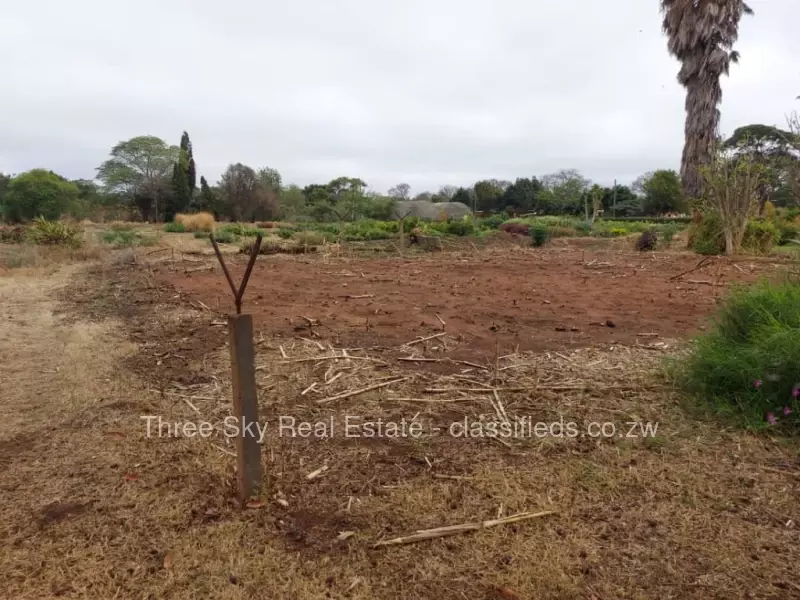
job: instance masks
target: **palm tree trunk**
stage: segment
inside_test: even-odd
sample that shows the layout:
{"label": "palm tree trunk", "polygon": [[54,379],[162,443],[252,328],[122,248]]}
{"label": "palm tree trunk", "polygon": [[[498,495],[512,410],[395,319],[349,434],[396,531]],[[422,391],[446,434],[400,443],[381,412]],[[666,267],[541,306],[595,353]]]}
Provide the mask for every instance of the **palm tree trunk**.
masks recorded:
{"label": "palm tree trunk", "polygon": [[685,143],[682,157],[681,176],[684,189],[687,200],[702,198],[703,188],[703,177],[700,171],[701,167],[711,163],[719,118],[719,113],[716,107],[721,96],[721,89],[718,76],[711,81],[695,78],[687,82],[685,136]]}

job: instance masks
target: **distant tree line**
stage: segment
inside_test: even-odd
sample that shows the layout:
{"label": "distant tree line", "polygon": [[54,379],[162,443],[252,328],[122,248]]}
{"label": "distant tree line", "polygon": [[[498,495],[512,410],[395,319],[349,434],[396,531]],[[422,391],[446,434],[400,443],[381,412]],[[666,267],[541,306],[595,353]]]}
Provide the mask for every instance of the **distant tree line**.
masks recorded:
{"label": "distant tree line", "polygon": [[[129,217],[133,214],[146,221],[168,221],[181,212],[210,211],[217,219],[242,221],[279,220],[353,221],[364,218],[393,219],[397,201],[461,202],[475,211],[578,215],[587,215],[597,198],[605,216],[651,216],[688,210],[680,176],[673,170],[659,170],[642,175],[630,185],[601,186],[588,180],[578,170],[566,169],[539,177],[525,177],[510,181],[494,179],[480,180],[470,187],[442,186],[435,192],[424,191],[413,195],[410,185],[401,182],[383,194],[370,189],[365,181],[356,177],[339,177],[326,183],[303,186],[284,184],[280,172],[270,167],[256,168],[240,163],[230,164],[214,185],[198,174],[190,137],[185,131],[176,147],[155,136],[138,136],[113,146],[109,158],[98,167],[96,180],[69,180],[47,169],[35,169],[13,177],[0,173],[0,213],[5,221],[25,221],[40,215],[53,219],[65,214],[78,218],[96,218],[98,214]],[[735,155],[752,157],[763,165],[768,176],[758,190],[760,207],[769,199],[777,206],[797,205],[800,149],[797,134],[766,125],[751,125],[737,129],[729,139],[721,141],[724,149]]]}

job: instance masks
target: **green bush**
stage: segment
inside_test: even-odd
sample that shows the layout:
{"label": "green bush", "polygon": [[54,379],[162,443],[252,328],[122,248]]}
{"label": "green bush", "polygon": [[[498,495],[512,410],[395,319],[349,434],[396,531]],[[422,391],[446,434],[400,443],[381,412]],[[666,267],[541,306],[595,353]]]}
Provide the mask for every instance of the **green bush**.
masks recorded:
{"label": "green bush", "polygon": [[776,224],[770,220],[755,219],[749,221],[742,244],[742,248],[747,251],[760,254],[766,254],[772,249],[773,245],[779,242],[781,238],[780,232]]}
{"label": "green bush", "polygon": [[471,220],[454,220],[446,223],[445,232],[450,235],[462,236],[472,235],[475,229],[474,224]]}
{"label": "green bush", "polygon": [[663,241],[666,246],[670,246],[673,240],[675,235],[681,230],[681,226],[677,223],[669,223],[659,227],[661,235]]}
{"label": "green bush", "polygon": [[800,225],[793,221],[783,220],[778,223],[779,236],[778,244],[783,246],[792,242],[792,240],[796,240],[800,239]]}
{"label": "green bush", "polygon": [[284,228],[281,228],[277,230],[277,234],[280,238],[285,239],[289,239],[293,236],[295,232],[292,230]]}
{"label": "green bush", "polygon": [[37,217],[28,229],[27,233],[27,237],[30,242],[40,245],[59,245],[68,246],[74,248],[80,247],[83,243],[83,232],[78,226],[65,222],[48,220],[43,217]]}
{"label": "green bush", "polygon": [[628,235],[630,233],[628,229],[624,228],[612,228],[610,232],[613,237],[619,237]]}
{"label": "green bush", "polygon": [[492,230],[499,229],[500,225],[505,222],[508,218],[507,213],[498,213],[500,214],[489,215],[491,216],[481,219],[479,219],[477,223],[479,228],[484,229],[488,229]]}
{"label": "green bush", "polygon": [[[717,215],[712,213],[706,213],[699,223],[693,223],[689,230],[689,247],[698,254],[709,255],[725,254],[725,240],[721,221]],[[742,242],[742,250],[753,253],[768,253],[774,244],[780,241],[781,237],[780,231],[773,221],[761,219],[752,219],[748,223]]]}
{"label": "green bush", "polygon": [[237,242],[239,236],[229,229],[222,228],[214,233],[214,239],[219,243],[232,244]]}
{"label": "green bush", "polygon": [[718,217],[712,213],[706,213],[703,217],[701,221],[694,223],[689,227],[689,248],[695,252],[702,255],[717,255],[725,253],[725,241],[721,223]]}
{"label": "green bush", "polygon": [[199,239],[208,239],[210,235],[209,232],[202,231],[198,231],[194,233],[194,238]]}
{"label": "green bush", "polygon": [[543,223],[535,223],[531,225],[530,231],[533,245],[536,247],[541,247],[548,241],[550,233],[548,227]]}
{"label": "green bush", "polygon": [[[701,402],[710,402],[715,409],[723,414],[743,418],[748,425],[766,425],[765,417],[769,413],[775,415],[780,423],[796,429],[800,407],[800,306],[800,285],[788,281],[778,284],[762,282],[754,286],[734,288],[724,302],[715,319],[711,330],[695,340],[687,356],[675,363],[673,372],[678,383]],[[783,415],[784,406],[794,414]]]}
{"label": "green bush", "polygon": [[591,234],[593,226],[590,221],[583,220],[581,221],[577,221],[574,225],[574,229],[581,235],[587,236]]}
{"label": "green bush", "polygon": [[175,222],[170,222],[165,224],[164,231],[171,233],[184,233],[187,231],[186,227],[183,223]]}

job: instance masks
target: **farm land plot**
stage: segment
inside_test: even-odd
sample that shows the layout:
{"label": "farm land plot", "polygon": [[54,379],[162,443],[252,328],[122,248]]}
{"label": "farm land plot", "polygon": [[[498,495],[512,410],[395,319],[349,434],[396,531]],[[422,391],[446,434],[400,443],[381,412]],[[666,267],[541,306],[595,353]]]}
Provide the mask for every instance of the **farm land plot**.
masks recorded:
{"label": "farm land plot", "polygon": [[[742,432],[688,414],[659,373],[665,349],[703,324],[726,283],[779,274],[772,261],[712,259],[706,268],[675,278],[698,264],[698,257],[675,254],[633,254],[566,247],[540,250],[504,250],[365,260],[259,256],[243,308],[255,316],[260,416],[273,427],[281,415],[342,426],[347,415],[390,421],[420,421],[427,428],[455,422],[525,417],[538,421],[614,422],[627,435],[629,420],[660,424],[655,437],[489,439],[436,435],[411,438],[329,435],[321,438],[268,435],[264,441],[265,501],[241,512],[235,504],[232,441],[217,433],[210,439],[145,436],[141,415],[162,415],[170,422],[210,421],[219,427],[230,411],[230,367],[223,316],[233,309],[228,286],[214,258],[142,252],[135,262],[121,254],[95,268],[0,280],[5,322],[0,347],[7,371],[21,385],[0,389],[0,532],[7,544],[0,556],[0,586],[12,598],[85,597],[421,599],[800,598],[795,572],[800,557],[797,444]],[[373,547],[377,543],[425,529],[489,520],[531,511],[549,513],[537,519],[409,545]],[[244,257],[228,255],[234,279],[242,273]]]}
{"label": "farm land plot", "polygon": [[[328,262],[262,256],[256,264],[245,299],[247,311],[253,314],[258,328],[285,337],[313,334],[314,339],[327,339],[351,347],[392,347],[445,330],[456,342],[441,350],[456,358],[485,358],[494,355],[496,342],[506,350],[537,351],[617,343],[630,345],[655,338],[668,339],[696,331],[713,311],[728,282],[754,282],[759,276],[770,275],[770,265],[744,260],[736,268],[728,261],[720,261],[681,278],[671,279],[697,265],[698,257],[678,254],[651,255],[589,251],[568,247],[548,250],[476,254],[450,254],[414,259],[392,258]],[[218,268],[215,272],[158,271],[158,277],[214,309],[231,310],[230,291]],[[241,259],[232,267],[234,278],[242,274],[245,260]]]}

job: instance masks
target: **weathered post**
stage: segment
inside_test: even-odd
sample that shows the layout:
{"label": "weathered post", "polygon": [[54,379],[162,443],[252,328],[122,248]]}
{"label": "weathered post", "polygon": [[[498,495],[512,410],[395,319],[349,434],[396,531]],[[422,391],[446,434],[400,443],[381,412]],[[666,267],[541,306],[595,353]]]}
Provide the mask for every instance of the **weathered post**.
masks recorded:
{"label": "weathered post", "polygon": [[228,328],[232,376],[233,400],[234,415],[238,421],[239,434],[236,438],[237,470],[237,486],[241,502],[245,503],[260,491],[262,477],[261,462],[261,451],[258,439],[258,429],[254,426],[247,430],[247,423],[258,423],[258,402],[255,378],[255,362],[253,338],[253,325],[252,314],[237,314],[228,316]]}
{"label": "weathered post", "polygon": [[240,502],[243,507],[253,496],[260,494],[262,481],[261,449],[259,444],[257,423],[259,418],[257,390],[255,378],[255,352],[253,338],[253,315],[241,314],[242,299],[262,242],[262,236],[258,235],[252,250],[244,277],[238,290],[235,285],[212,233],[210,238],[216,254],[234,297],[236,314],[228,316],[228,330],[232,375],[233,401],[233,416],[237,419],[238,433],[236,440],[237,472],[237,489]]}

